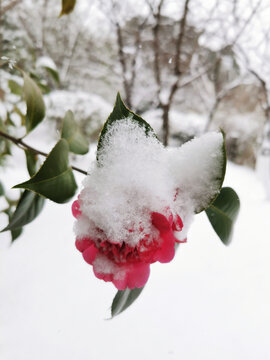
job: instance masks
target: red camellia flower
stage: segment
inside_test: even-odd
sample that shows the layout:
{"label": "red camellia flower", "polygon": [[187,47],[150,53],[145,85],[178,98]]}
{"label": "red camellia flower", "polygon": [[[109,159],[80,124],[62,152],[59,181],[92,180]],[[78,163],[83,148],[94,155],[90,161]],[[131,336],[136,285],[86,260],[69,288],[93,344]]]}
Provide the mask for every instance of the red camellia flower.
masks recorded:
{"label": "red camellia flower", "polygon": [[[89,264],[93,266],[93,270],[96,277],[107,282],[110,281],[120,290],[138,288],[143,287],[147,281],[150,273],[150,264],[156,262],[165,263],[169,262],[174,258],[175,252],[175,243],[186,242],[186,239],[182,241],[178,240],[174,235],[174,231],[181,231],[183,227],[182,221],[179,215],[173,215],[169,208],[165,208],[164,214],[156,212],[151,212],[151,225],[153,229],[153,234],[147,234],[134,246],[129,245],[124,241],[121,243],[116,243],[105,237],[102,229],[96,229],[100,236],[95,238],[85,237],[76,239],[76,247],[82,254],[85,261]],[[79,218],[82,214],[80,208],[80,200],[76,200],[72,206],[72,212],[75,218]]]}

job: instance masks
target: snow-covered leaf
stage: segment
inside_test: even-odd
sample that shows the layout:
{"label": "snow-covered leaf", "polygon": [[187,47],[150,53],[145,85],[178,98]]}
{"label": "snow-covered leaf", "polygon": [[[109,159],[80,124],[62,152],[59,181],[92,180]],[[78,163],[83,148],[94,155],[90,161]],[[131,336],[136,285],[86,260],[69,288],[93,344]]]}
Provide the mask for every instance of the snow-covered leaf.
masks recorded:
{"label": "snow-covered leaf", "polygon": [[212,132],[192,140],[186,143],[179,148],[170,150],[168,154],[169,158],[168,161],[172,175],[175,179],[177,186],[178,199],[185,198],[191,203],[195,213],[199,213],[209,207],[216,197],[221,189],[225,174],[226,168],[226,153],[223,133]]}
{"label": "snow-covered leaf", "polygon": [[[37,194],[33,192],[25,190],[23,193],[19,201],[15,211],[12,215],[8,214],[10,218],[8,226],[1,231],[5,231],[9,230],[14,231],[20,229],[25,225],[33,221],[39,214],[43,208],[45,199]],[[16,235],[15,233],[12,235]]]}
{"label": "snow-covered leaf", "polygon": [[81,132],[76,122],[75,121],[73,113],[70,110],[66,112],[63,122],[62,132],[61,137],[65,139],[68,143],[70,151],[76,154],[80,154],[82,155],[87,153],[89,149],[89,145],[85,137]]}
{"label": "snow-covered leaf", "polygon": [[116,294],[113,300],[111,308],[111,316],[114,317],[119,314],[125,310],[138,298],[141,293],[143,289],[143,287],[141,288],[129,289],[123,290],[119,290]]}
{"label": "snow-covered leaf", "polygon": [[239,211],[240,205],[240,201],[238,196],[232,188],[228,187],[223,187],[219,194],[213,203],[206,209],[206,213],[211,224],[217,234],[221,240],[225,245],[229,244],[232,236],[233,230],[233,226]]}
{"label": "snow-covered leaf", "polygon": [[62,8],[61,12],[59,16],[60,18],[62,15],[66,15],[73,11],[74,8],[76,3],[76,0],[62,0]]}
{"label": "snow-covered leaf", "polygon": [[60,80],[58,71],[50,67],[46,66],[44,66],[44,68],[52,77],[58,85],[60,84]]}
{"label": "snow-covered leaf", "polygon": [[45,115],[45,106],[41,92],[38,86],[27,74],[23,72],[24,82],[24,86],[23,90],[26,103],[27,107],[26,120],[26,129],[28,133],[34,129],[43,119]]}
{"label": "snow-covered leaf", "polygon": [[77,187],[71,167],[68,164],[68,153],[69,149],[67,141],[61,138],[52,150],[38,172],[31,178],[27,181],[17,185],[13,188],[22,188],[33,191],[57,203],[63,203],[68,201],[75,193]]}
{"label": "snow-covered leaf", "polygon": [[105,123],[101,132],[97,148],[97,158],[98,160],[99,153],[102,147],[103,147],[104,139],[109,127],[113,125],[115,122],[123,119],[128,118],[135,122],[140,126],[144,128],[146,135],[150,134],[155,136],[154,132],[150,125],[138,115],[133,112],[127,108],[123,102],[119,93],[118,92],[116,99],[114,107],[112,112]]}
{"label": "snow-covered leaf", "polygon": [[11,234],[12,242],[14,241],[22,234],[23,228],[19,228],[15,230],[11,230]]}

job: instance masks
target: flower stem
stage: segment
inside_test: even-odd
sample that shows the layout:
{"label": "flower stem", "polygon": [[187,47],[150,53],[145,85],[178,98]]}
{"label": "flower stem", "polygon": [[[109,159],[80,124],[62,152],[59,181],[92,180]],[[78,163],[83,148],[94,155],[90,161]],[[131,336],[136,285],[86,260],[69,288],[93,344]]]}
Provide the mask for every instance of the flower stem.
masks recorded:
{"label": "flower stem", "polygon": [[[0,130],[0,136],[1,136],[11,141],[19,147],[25,150],[27,149],[32,151],[35,152],[35,153],[43,156],[47,158],[48,154],[32,147],[24,142],[21,138],[17,138],[10,135]],[[74,170],[83,174],[87,175],[87,173],[86,171],[74,166],[71,166],[73,170]]]}

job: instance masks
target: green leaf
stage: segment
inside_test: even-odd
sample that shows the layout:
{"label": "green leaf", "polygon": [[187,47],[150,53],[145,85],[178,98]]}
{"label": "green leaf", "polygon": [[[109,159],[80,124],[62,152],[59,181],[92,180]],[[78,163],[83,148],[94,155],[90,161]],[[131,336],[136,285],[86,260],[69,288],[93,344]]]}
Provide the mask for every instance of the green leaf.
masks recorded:
{"label": "green leaf", "polygon": [[58,85],[60,84],[60,82],[59,73],[54,69],[50,67],[46,66],[44,66],[44,69],[48,72]]}
{"label": "green leaf", "polygon": [[76,0],[62,0],[62,8],[61,12],[59,16],[60,18],[62,15],[66,15],[73,11],[74,8],[76,3]]}
{"label": "green leaf", "polygon": [[18,84],[18,83],[11,79],[8,81],[8,85],[11,92],[12,93],[19,96],[22,96],[23,91],[22,86]]}
{"label": "green leaf", "polygon": [[115,296],[111,307],[111,316],[114,317],[119,314],[125,310],[138,298],[141,293],[143,289],[143,287],[141,288],[130,289],[120,290],[118,291]]}
{"label": "green leaf", "polygon": [[114,107],[112,112],[109,116],[107,120],[104,125],[100,135],[97,147],[97,158],[98,160],[99,153],[102,147],[103,147],[103,143],[104,139],[109,127],[115,123],[115,122],[123,119],[124,118],[128,118],[132,120],[145,129],[146,136],[147,135],[149,135],[156,136],[151,126],[144,120],[138,115],[133,112],[126,107],[121,98],[119,93],[118,92],[116,99]]}
{"label": "green leaf", "polygon": [[0,181],[0,196],[3,196],[4,194],[4,188],[2,183]]}
{"label": "green leaf", "polygon": [[232,188],[228,187],[223,187],[219,194],[213,203],[206,209],[206,213],[211,224],[217,234],[223,243],[227,246],[230,242],[232,237],[234,223],[238,214],[240,206],[240,201],[238,196],[236,192]]}
{"label": "green leaf", "polygon": [[23,230],[23,228],[19,228],[15,230],[10,231],[12,232],[11,233],[12,242],[16,240],[21,234]]}
{"label": "green leaf", "polygon": [[65,139],[68,142],[70,151],[76,154],[80,154],[82,155],[87,153],[89,149],[89,145],[86,139],[82,133],[81,132],[76,122],[75,121],[73,113],[70,110],[66,112],[63,122],[62,132],[61,137]]}
{"label": "green leaf", "polygon": [[67,202],[70,198],[74,196],[77,187],[71,167],[68,164],[68,151],[69,149],[67,141],[61,138],[52,150],[38,172],[31,178],[27,181],[17,185],[13,188],[22,188],[33,191],[57,203],[62,203]]}
{"label": "green leaf", "polygon": [[39,214],[43,208],[45,199],[34,193],[26,190],[23,193],[19,201],[15,211],[11,216],[10,212],[8,213],[9,217],[9,222],[8,226],[4,228],[1,232],[10,230],[13,231],[20,229],[27,224],[33,221]]}
{"label": "green leaf", "polygon": [[36,173],[37,169],[37,163],[38,157],[36,153],[32,151],[27,149],[26,151],[25,149],[26,160],[28,172],[31,177]]}
{"label": "green leaf", "polygon": [[23,72],[24,82],[24,87],[23,89],[27,107],[26,120],[26,129],[28,133],[34,129],[43,119],[45,115],[45,106],[41,92],[40,88],[38,86],[27,74]]}

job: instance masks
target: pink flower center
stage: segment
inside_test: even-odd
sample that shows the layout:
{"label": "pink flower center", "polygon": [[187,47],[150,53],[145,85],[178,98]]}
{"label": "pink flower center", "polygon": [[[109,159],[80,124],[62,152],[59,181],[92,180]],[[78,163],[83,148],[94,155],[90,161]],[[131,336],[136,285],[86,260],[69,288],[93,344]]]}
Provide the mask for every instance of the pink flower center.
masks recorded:
{"label": "pink flower center", "polygon": [[131,263],[135,263],[143,261],[146,262],[151,262],[154,253],[159,249],[160,245],[159,241],[154,239],[150,242],[149,239],[150,235],[146,235],[144,239],[140,240],[139,244],[134,247],[130,246],[124,242],[121,244],[113,244],[107,240],[99,241],[95,241],[95,245],[99,250],[102,254],[106,255],[109,259],[119,264]]}

